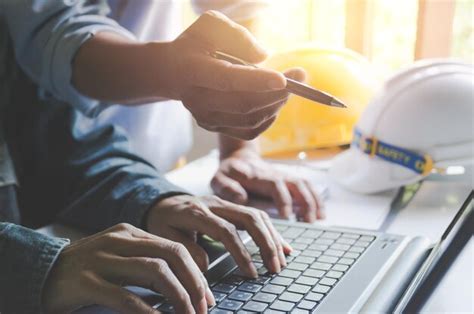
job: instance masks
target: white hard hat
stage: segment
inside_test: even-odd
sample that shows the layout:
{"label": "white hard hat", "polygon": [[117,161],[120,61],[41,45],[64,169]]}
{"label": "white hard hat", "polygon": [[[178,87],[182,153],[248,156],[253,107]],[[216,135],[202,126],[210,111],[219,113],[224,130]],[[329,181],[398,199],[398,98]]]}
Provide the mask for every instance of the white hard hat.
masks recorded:
{"label": "white hard hat", "polygon": [[422,179],[434,171],[442,172],[447,166],[473,164],[474,150],[473,108],[474,104],[474,65],[448,60],[426,60],[417,62],[412,66],[394,75],[366,108],[354,130],[354,139],[350,148],[336,157],[329,174],[339,183],[350,190],[361,193],[374,193],[414,183]]}

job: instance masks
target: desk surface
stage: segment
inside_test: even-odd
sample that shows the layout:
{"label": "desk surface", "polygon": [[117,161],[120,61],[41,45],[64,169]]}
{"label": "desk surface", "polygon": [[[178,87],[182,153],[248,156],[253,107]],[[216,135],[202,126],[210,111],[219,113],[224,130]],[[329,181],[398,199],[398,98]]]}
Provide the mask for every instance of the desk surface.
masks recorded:
{"label": "desk surface", "polygon": [[[472,189],[470,183],[451,181],[446,182],[434,181],[425,181],[408,206],[398,212],[391,212],[390,222],[387,226],[386,232],[408,235],[422,235],[436,241],[440,236],[467,196]],[[472,313],[474,309],[473,302],[473,271],[474,267],[473,258],[473,241],[471,240],[467,248],[456,262],[441,285],[436,289],[432,298],[426,307],[426,312],[461,312]],[[211,160],[216,156],[211,154],[191,164],[167,175],[170,180],[179,184],[188,182],[187,188],[194,192],[197,188],[200,195],[210,191],[209,182],[217,163]],[[59,225],[51,225],[39,230],[50,235],[68,237],[72,240],[82,237],[84,233]],[[199,181],[188,183],[190,178],[199,178]],[[329,211],[326,215],[332,215]]]}

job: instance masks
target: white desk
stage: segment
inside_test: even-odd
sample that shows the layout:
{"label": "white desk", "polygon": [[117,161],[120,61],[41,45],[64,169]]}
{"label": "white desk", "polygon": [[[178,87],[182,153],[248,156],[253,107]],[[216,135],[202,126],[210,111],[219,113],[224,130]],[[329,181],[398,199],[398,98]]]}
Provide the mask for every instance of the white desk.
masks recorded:
{"label": "white desk", "polygon": [[[392,233],[411,235],[425,235],[434,241],[438,239],[473,187],[468,183],[461,183],[453,181],[444,182],[434,181],[426,181],[406,208],[395,214],[386,231]],[[473,242],[471,239],[468,249],[463,252],[463,256],[456,263],[440,286],[436,289],[434,297],[426,307],[427,312],[458,312],[472,313],[474,308],[473,303]],[[183,186],[192,192],[198,194],[205,194],[210,193],[209,182],[217,167],[216,154],[210,154],[176,171],[171,172],[166,176],[173,182]],[[73,240],[83,236],[82,232],[59,225],[53,225],[40,229],[40,231],[55,236],[69,237]],[[367,215],[381,215],[375,212],[346,213],[341,217],[334,217],[332,221],[340,225],[354,226],[345,218],[349,216],[365,215],[367,220],[375,221]],[[378,201],[381,205],[386,203],[386,198],[395,195],[391,193],[367,198],[368,202]],[[338,214],[345,209],[340,207],[339,211],[327,212],[328,216]],[[336,206],[344,206],[341,202]],[[377,218],[377,223],[381,219]]]}

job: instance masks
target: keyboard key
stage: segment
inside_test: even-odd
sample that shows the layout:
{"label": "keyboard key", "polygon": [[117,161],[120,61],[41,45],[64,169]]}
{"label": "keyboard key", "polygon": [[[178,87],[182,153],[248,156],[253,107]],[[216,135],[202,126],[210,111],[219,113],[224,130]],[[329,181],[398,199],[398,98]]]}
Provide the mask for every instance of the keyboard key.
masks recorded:
{"label": "keyboard key", "polygon": [[354,239],[359,239],[360,237],[361,236],[357,234],[345,233],[341,236],[344,237]]}
{"label": "keyboard key", "polygon": [[224,282],[225,283],[238,286],[239,285],[245,281],[245,279],[244,278],[233,275],[231,275],[223,280]]}
{"label": "keyboard key", "polygon": [[217,302],[219,302],[223,300],[227,295],[223,293],[212,291],[213,294],[216,301]]}
{"label": "keyboard key", "polygon": [[295,303],[299,302],[303,297],[303,295],[295,293],[288,292],[284,292],[284,293],[280,295],[278,299],[284,301]]}
{"label": "keyboard key", "polygon": [[261,253],[257,253],[252,255],[252,259],[253,261],[262,262],[263,260],[260,254]]}
{"label": "keyboard key", "polygon": [[[323,239],[317,239],[313,242],[316,244],[326,245],[330,245],[334,243],[334,240],[330,239],[325,239],[321,238]],[[341,239],[338,239],[338,243],[339,241]]]}
{"label": "keyboard key", "polygon": [[376,238],[373,236],[369,236],[365,235],[360,237],[360,241],[364,241],[371,242]]}
{"label": "keyboard key", "polygon": [[299,308],[311,311],[312,310],[317,306],[317,303],[315,302],[310,301],[306,300],[302,300],[297,306]]}
{"label": "keyboard key", "polygon": [[270,309],[268,309],[264,311],[263,314],[286,314],[286,312],[276,310]]}
{"label": "keyboard key", "polygon": [[324,256],[320,256],[317,260],[319,262],[329,263],[333,264],[337,262],[338,258],[333,256],[332,256],[322,255]]}
{"label": "keyboard key", "polygon": [[323,238],[332,239],[336,239],[340,237],[341,235],[341,233],[335,232],[325,232],[319,237]]}
{"label": "keyboard key", "polygon": [[214,314],[233,314],[233,312],[231,311],[224,310],[217,308],[215,308],[209,313]]}
{"label": "keyboard key", "polygon": [[277,301],[273,303],[270,307],[272,309],[278,310],[280,311],[287,312],[291,311],[294,306],[294,304],[293,303],[277,300]]}
{"label": "keyboard key", "polygon": [[356,259],[361,255],[358,253],[348,252],[344,254],[344,258]]}
{"label": "keyboard key", "polygon": [[314,239],[305,237],[301,237],[294,239],[293,243],[299,243],[308,244],[308,245],[312,243],[313,243]]}
{"label": "keyboard key", "polygon": [[271,275],[266,267],[263,266],[257,269],[257,271],[258,275],[261,276],[267,275]]}
{"label": "keyboard key", "polygon": [[309,267],[311,268],[323,270],[329,270],[331,268],[331,264],[325,263],[317,262],[313,264]]}
{"label": "keyboard key", "polygon": [[285,231],[288,227],[288,226],[276,224],[274,224],[274,228],[281,233],[281,232]]}
{"label": "keyboard key", "polygon": [[269,282],[271,278],[266,276],[259,276],[259,277],[252,279],[246,281],[252,283],[257,284],[264,285],[268,283]]}
{"label": "keyboard key", "polygon": [[278,276],[271,280],[272,285],[273,284],[284,286],[288,286],[293,283],[293,279],[285,277],[280,277]]}
{"label": "keyboard key", "polygon": [[312,291],[317,293],[326,294],[330,289],[330,287],[328,286],[326,286],[318,284],[318,285],[315,286],[312,290]]}
{"label": "keyboard key", "polygon": [[340,250],[329,249],[325,251],[324,254],[330,256],[341,257],[343,256],[345,252]]}
{"label": "keyboard key", "polygon": [[370,242],[360,240],[356,242],[352,245],[360,247],[364,247],[364,248],[369,246],[370,244]]}
{"label": "keyboard key", "polygon": [[304,256],[297,256],[293,261],[298,263],[311,264],[315,261],[315,259],[314,257]]}
{"label": "keyboard key", "polygon": [[304,228],[294,227],[290,227],[281,233],[282,236],[286,239],[294,239],[301,235],[305,230]]}
{"label": "keyboard key", "polygon": [[291,256],[295,257],[300,255],[302,253],[300,252],[302,251],[298,250],[294,249],[296,250],[291,251],[290,256]]}
{"label": "keyboard key", "polygon": [[365,249],[362,247],[354,246],[352,247],[347,251],[357,253],[362,253]]}
{"label": "keyboard key", "polygon": [[338,250],[346,251],[350,249],[350,245],[337,243],[335,243],[331,245],[331,249]]}
{"label": "keyboard key", "polygon": [[245,305],[243,308],[245,310],[253,312],[262,312],[266,309],[268,305],[265,303],[251,301],[246,304]]}
{"label": "keyboard key", "polygon": [[333,266],[332,269],[337,271],[346,272],[349,267],[349,266],[341,264],[337,264]]}
{"label": "keyboard key", "polygon": [[314,244],[313,244],[309,246],[309,249],[321,251],[324,251],[330,247],[328,245],[320,244],[316,244],[318,243]]}
{"label": "keyboard key", "polygon": [[319,251],[307,249],[307,250],[302,251],[301,254],[303,256],[315,257],[319,257],[322,253],[323,252]]}
{"label": "keyboard key", "polygon": [[308,314],[311,313],[307,310],[302,309],[298,308],[294,309],[293,309],[291,313],[294,314]]}
{"label": "keyboard key", "polygon": [[327,272],[325,276],[331,278],[339,279],[340,278],[343,276],[343,273],[338,271],[330,271],[328,272]]}
{"label": "keyboard key", "polygon": [[284,277],[292,278],[294,279],[300,276],[301,275],[301,271],[299,271],[288,269],[284,269],[284,270],[280,272],[279,276]]}
{"label": "keyboard key", "polygon": [[284,288],[286,287],[277,285],[269,284],[265,286],[264,286],[262,290],[262,292],[264,292],[276,294],[280,294],[286,289]]}
{"label": "keyboard key", "polygon": [[241,308],[244,303],[227,299],[218,304],[218,308],[231,311],[236,311]]}
{"label": "keyboard key", "polygon": [[322,231],[313,229],[308,229],[300,236],[303,237],[314,239],[318,238],[322,233]]}
{"label": "keyboard key", "polygon": [[340,238],[338,239],[337,239],[336,243],[352,245],[357,242],[356,241],[355,239],[345,238]]}
{"label": "keyboard key", "polygon": [[305,276],[300,276],[296,281],[296,283],[310,286],[314,286],[318,281],[318,280],[319,279]]}
{"label": "keyboard key", "polygon": [[248,282],[246,282],[244,283],[238,287],[238,290],[243,291],[255,293],[259,291],[262,287],[261,285],[255,284]]}
{"label": "keyboard key", "polygon": [[306,285],[296,284],[292,284],[292,285],[288,287],[287,291],[288,291],[300,294],[305,294],[310,291],[311,287],[310,287]]}
{"label": "keyboard key", "polygon": [[308,247],[308,244],[301,243],[297,243],[293,242],[294,243],[291,243],[292,248],[295,249],[303,251],[304,250]]}
{"label": "keyboard key", "polygon": [[308,269],[302,274],[305,276],[311,277],[314,278],[322,278],[324,276],[325,272],[325,271],[313,269]]}
{"label": "keyboard key", "polygon": [[315,301],[313,302],[318,302],[324,298],[324,296],[323,294],[311,292],[312,293],[308,293],[305,297],[306,300]]}
{"label": "keyboard key", "polygon": [[295,262],[291,262],[287,267],[287,269],[291,269],[301,271],[303,271],[308,268],[308,264],[304,264]]}
{"label": "keyboard key", "polygon": [[275,300],[277,296],[274,294],[259,292],[252,298],[252,300],[267,303],[271,303]]}
{"label": "keyboard key", "polygon": [[238,291],[235,291],[228,296],[228,298],[233,300],[245,302],[251,299],[253,295],[252,293],[245,292],[237,290]]}
{"label": "keyboard key", "polygon": [[219,283],[221,284],[218,284],[211,289],[214,291],[228,294],[232,292],[237,288],[235,287],[237,286],[224,283]]}
{"label": "keyboard key", "polygon": [[330,278],[324,278],[319,281],[319,284],[329,286],[333,286],[337,281],[336,279]]}
{"label": "keyboard key", "polygon": [[346,258],[341,258],[338,262],[338,264],[351,265],[356,261],[354,259]]}

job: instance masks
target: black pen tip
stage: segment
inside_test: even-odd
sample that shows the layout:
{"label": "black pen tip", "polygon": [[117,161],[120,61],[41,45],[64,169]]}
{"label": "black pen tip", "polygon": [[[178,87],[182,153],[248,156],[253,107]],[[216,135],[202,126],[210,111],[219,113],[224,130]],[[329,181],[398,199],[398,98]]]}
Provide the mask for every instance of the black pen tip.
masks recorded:
{"label": "black pen tip", "polygon": [[342,108],[347,108],[347,106],[345,104],[338,100],[334,98],[334,99],[331,100],[331,106]]}

